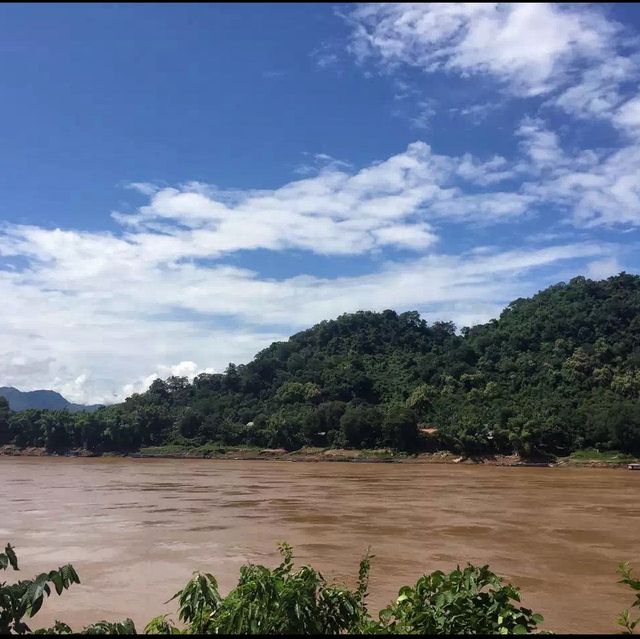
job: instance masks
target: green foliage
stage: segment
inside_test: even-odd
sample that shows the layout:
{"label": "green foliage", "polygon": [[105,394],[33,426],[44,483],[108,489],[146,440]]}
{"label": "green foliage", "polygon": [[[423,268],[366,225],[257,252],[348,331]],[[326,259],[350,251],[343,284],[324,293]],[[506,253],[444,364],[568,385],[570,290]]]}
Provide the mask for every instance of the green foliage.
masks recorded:
{"label": "green foliage", "polygon": [[250,564],[242,567],[238,586],[224,598],[219,595],[216,580],[212,575],[197,573],[175,597],[179,599],[179,619],[188,624],[189,633],[206,634],[335,634],[349,630],[357,623],[359,616],[359,594],[339,586],[327,584],[321,574],[306,565],[294,572],[292,549],[286,544],[281,544],[280,549],[283,558],[281,564],[272,570],[262,566]]}
{"label": "green foliage", "polygon": [[415,388],[407,400],[406,403],[408,407],[415,410],[424,415],[429,413],[438,397],[439,397],[439,391],[434,386],[425,383]]}
{"label": "green foliage", "polygon": [[100,621],[92,624],[84,628],[81,632],[81,634],[95,635],[126,635],[137,634],[133,621],[129,618],[128,618],[121,622],[114,622]]}
{"label": "green foliage", "polygon": [[174,595],[173,599],[177,598],[179,603],[179,620],[189,624],[191,632],[197,634],[206,633],[211,626],[212,618],[223,600],[218,591],[218,584],[212,574],[196,572],[190,581],[186,584],[184,588]]}
{"label": "green foliage", "polygon": [[175,625],[170,619],[167,619],[168,615],[164,614],[154,618],[145,626],[144,634],[162,634],[166,635],[177,634],[181,634],[180,630]]}
{"label": "green foliage", "polygon": [[290,381],[282,385],[275,393],[274,398],[277,402],[285,403],[310,402],[320,397],[321,393],[320,389],[316,384],[309,382],[303,383],[295,381]]}
{"label": "green foliage", "polygon": [[368,448],[375,447],[379,442],[381,438],[381,428],[382,416],[379,410],[374,406],[367,404],[348,404],[340,420],[340,438],[335,442],[349,448]]}
{"label": "green foliage", "polygon": [[500,578],[490,571],[488,566],[478,567],[470,565],[463,569],[458,568],[448,575],[440,571],[425,575],[418,580],[415,586],[402,588],[396,601],[380,612],[380,621],[383,632],[394,634],[525,634],[533,632],[543,620],[542,616],[522,607],[515,606],[512,602],[520,602],[519,590],[511,585],[502,586]]}
{"label": "green foliage", "polygon": [[[328,583],[318,571],[306,565],[294,571],[293,550],[287,543],[279,544],[282,562],[274,569],[252,564],[241,566],[239,584],[224,597],[220,595],[216,578],[212,574],[196,572],[186,585],[171,599],[178,599],[178,617],[184,626],[181,630],[166,614],[154,618],[145,627],[145,634],[455,634],[528,634],[538,631],[544,617],[520,605],[520,590],[512,584],[506,584],[486,566],[478,567],[468,564],[463,570],[459,567],[449,573],[438,571],[421,576],[415,585],[401,588],[397,598],[380,612],[376,620],[369,614],[366,603],[372,557],[368,552],[360,563],[356,589]],[[0,583],[0,634],[26,634],[32,632],[22,618],[37,614],[52,584],[58,594],[80,580],[70,564],[56,570],[16,584]],[[85,627],[80,633],[109,635],[138,634],[133,621],[128,618],[120,622],[100,621]],[[622,580],[636,593],[632,607],[640,608],[640,581],[634,577],[628,563],[618,567]],[[0,569],[19,570],[15,550],[8,543],[0,557]],[[617,619],[626,634],[632,634],[640,622],[640,617],[634,618],[627,609]],[[56,620],[54,627],[37,630],[33,634],[69,635],[74,633],[67,624]]]}
{"label": "green foliage", "polygon": [[0,396],[0,445],[8,444],[11,440],[10,425],[10,413],[9,404],[5,397]]}
{"label": "green foliage", "polygon": [[584,462],[589,462],[594,461],[614,464],[618,465],[633,462],[635,458],[630,455],[624,454],[614,450],[610,451],[602,451],[595,449],[586,449],[573,452],[570,456],[571,461]]}
{"label": "green foliage", "polygon": [[73,634],[72,628],[63,622],[56,621],[53,627],[49,628],[35,630],[33,634],[56,635],[60,635]]}
{"label": "green foliage", "polygon": [[[58,595],[75,583],[80,583],[79,578],[72,565],[68,564],[55,570],[41,574],[30,580],[21,580],[13,584],[0,581],[0,634],[25,634],[31,630],[24,619],[33,617],[41,608],[45,598],[50,595],[52,585]],[[0,553],[0,569],[5,570],[10,567],[15,571],[19,570],[16,554],[12,546],[7,543],[4,553]]]}
{"label": "green foliage", "polygon": [[[640,579],[635,578],[632,574],[632,570],[627,562],[619,566],[618,571],[622,578],[619,583],[623,583],[629,586],[635,593],[635,600],[632,604],[632,607],[640,608]],[[640,615],[634,619],[631,615],[630,611],[627,609],[622,612],[617,621],[619,625],[623,628],[625,634],[633,634],[634,630],[640,623]]]}
{"label": "green foliage", "polygon": [[[457,332],[451,323],[439,322],[429,325],[415,312],[357,312],[326,321],[263,350],[247,365],[230,364],[224,374],[201,374],[191,383],[180,377],[154,381],[146,393],[133,395],[124,402],[89,414],[33,410],[10,414],[0,401],[0,444],[46,447],[51,453],[81,447],[96,451],[132,452],[141,447],[178,445],[194,447],[210,444],[257,446],[295,450],[304,446],[391,447],[409,452],[446,448],[469,455],[520,453],[524,456],[548,458],[586,448],[640,455],[640,277],[623,273],[600,282],[579,278],[552,286],[531,298],[514,300],[496,320]],[[438,429],[437,437],[421,438],[416,421]]]}
{"label": "green foliage", "polygon": [[[518,589],[511,585],[502,585],[501,580],[485,566],[481,568],[472,566],[446,574],[438,571],[420,578],[415,586],[402,588],[396,601],[383,610],[376,621],[368,614],[366,602],[372,555],[368,553],[360,563],[357,587],[352,590],[343,586],[327,583],[320,573],[306,565],[294,571],[292,549],[284,543],[279,546],[283,561],[275,569],[249,564],[242,567],[239,583],[225,598],[220,596],[215,578],[211,575],[196,573],[184,588],[173,597],[179,599],[179,619],[186,624],[185,632],[189,634],[486,634],[517,634],[534,632],[543,621],[542,617],[528,609],[514,605],[520,601]],[[163,615],[151,621],[145,631],[150,633],[178,634],[173,623]]]}
{"label": "green foliage", "polygon": [[400,406],[396,408],[392,408],[385,417],[382,426],[382,441],[385,445],[397,450],[406,451],[416,451],[419,447],[419,440],[417,426],[417,418],[415,412],[411,409]]}

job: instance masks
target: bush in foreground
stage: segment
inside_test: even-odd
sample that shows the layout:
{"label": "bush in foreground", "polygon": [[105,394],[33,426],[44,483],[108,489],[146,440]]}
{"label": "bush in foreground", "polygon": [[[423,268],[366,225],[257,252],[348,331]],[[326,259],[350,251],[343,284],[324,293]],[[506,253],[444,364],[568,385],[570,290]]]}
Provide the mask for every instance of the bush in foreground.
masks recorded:
{"label": "bush in foreground", "polygon": [[[618,571],[622,578],[620,582],[628,585],[632,590],[636,591],[635,600],[631,607],[640,608],[640,580],[633,577],[631,568],[626,562],[619,567]],[[625,634],[632,634],[634,630],[640,623],[640,616],[633,619],[629,610],[625,609],[618,618],[618,623],[624,630]]]}
{"label": "bush in foreground", "polygon": [[[536,632],[544,617],[520,606],[520,589],[510,584],[506,584],[486,566],[458,568],[448,574],[438,571],[422,576],[413,587],[407,586],[400,589],[399,596],[374,618],[369,614],[366,604],[371,557],[367,555],[360,563],[358,581],[355,589],[327,582],[320,572],[306,565],[294,571],[293,554],[290,546],[283,542],[279,547],[283,559],[275,569],[249,563],[241,568],[238,585],[224,597],[219,592],[217,581],[212,574],[196,572],[186,585],[172,598],[178,601],[177,617],[182,629],[167,614],[154,618],[145,627],[144,634],[527,634]],[[0,634],[28,634],[32,632],[25,620],[35,615],[54,588],[58,595],[81,579],[70,564],[14,584],[0,583]],[[137,634],[133,621],[128,619],[120,622],[99,621],[82,629],[80,634]],[[9,543],[0,557],[0,568],[18,570],[18,560]],[[640,584],[626,564],[619,568],[623,582],[639,592]],[[52,628],[36,630],[35,634],[72,634],[72,628],[57,620]],[[617,622],[631,635],[639,621],[625,610]],[[640,592],[632,606],[640,608]]]}

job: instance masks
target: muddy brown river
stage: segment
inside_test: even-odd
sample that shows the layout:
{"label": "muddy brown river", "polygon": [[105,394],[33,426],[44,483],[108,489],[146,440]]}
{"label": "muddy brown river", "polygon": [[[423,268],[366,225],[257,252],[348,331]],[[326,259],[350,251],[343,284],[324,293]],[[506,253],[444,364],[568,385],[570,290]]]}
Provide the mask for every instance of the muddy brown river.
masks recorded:
{"label": "muddy brown river", "polygon": [[59,597],[52,595],[32,624],[37,628],[61,618],[75,628],[96,620],[132,617],[140,631],[151,617],[175,608],[164,604],[198,568],[215,574],[224,593],[235,585],[239,567],[247,561],[276,565],[278,540],[292,543],[298,562],[309,562],[332,579],[354,584],[359,561],[369,545],[374,556],[370,589],[371,608],[377,609],[396,595],[400,587],[435,569],[449,570],[468,562],[486,564],[522,588],[525,604],[546,616],[544,628],[560,632],[615,632],[614,617],[633,600],[630,592],[617,583],[616,564],[627,559],[640,571],[640,472],[604,469],[520,468],[423,464],[303,463],[279,461],[23,458],[1,457],[0,462],[0,542],[10,541],[17,549],[23,576],[72,562],[83,581]]}

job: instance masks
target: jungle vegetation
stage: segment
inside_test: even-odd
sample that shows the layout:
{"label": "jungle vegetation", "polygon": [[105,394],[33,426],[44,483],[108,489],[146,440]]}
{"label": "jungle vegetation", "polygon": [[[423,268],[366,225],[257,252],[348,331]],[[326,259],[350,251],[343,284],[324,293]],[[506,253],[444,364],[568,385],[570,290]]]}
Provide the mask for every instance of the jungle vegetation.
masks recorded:
{"label": "jungle vegetation", "polygon": [[550,287],[527,299],[517,299],[508,305],[497,320],[458,331],[451,322],[426,323],[417,312],[361,311],[323,322],[261,351],[246,366],[230,363],[223,374],[200,374],[191,382],[182,376],[154,381],[148,391],[92,413],[34,410],[12,413],[0,397],[0,445],[43,446],[52,452],[80,448],[96,451],[134,452],[143,446],[176,445],[254,446],[295,450],[305,446],[357,448],[387,447],[407,452],[444,449],[469,455],[518,453],[530,457],[567,455],[582,448],[640,454],[640,277],[623,273],[599,282],[580,277]]}
{"label": "jungle vegetation", "polygon": [[[225,596],[220,595],[217,581],[212,574],[197,572],[173,598],[178,603],[177,622],[168,615],[161,615],[149,621],[143,630],[145,634],[512,634],[530,634],[538,631],[544,620],[542,616],[520,605],[520,590],[512,584],[506,584],[486,566],[478,567],[470,564],[447,573],[439,571],[421,576],[415,585],[402,587],[396,599],[374,616],[367,609],[368,583],[372,557],[368,553],[360,563],[356,588],[328,582],[318,571],[307,565],[294,569],[292,548],[286,542],[279,545],[282,561],[275,569],[253,564],[242,565],[238,585]],[[58,595],[80,580],[72,565],[67,565],[30,579],[11,584],[0,582],[0,634],[70,634],[74,632],[66,623],[57,620],[53,627],[34,630],[29,625],[54,587]],[[138,634],[134,622],[129,617],[123,621],[98,621],[76,632],[82,634]],[[634,607],[640,607],[640,580],[635,579],[628,564],[619,566],[622,581],[635,591]],[[7,543],[4,553],[0,553],[0,570],[19,569],[14,547]],[[626,609],[616,621],[625,634],[632,634],[640,620]]]}

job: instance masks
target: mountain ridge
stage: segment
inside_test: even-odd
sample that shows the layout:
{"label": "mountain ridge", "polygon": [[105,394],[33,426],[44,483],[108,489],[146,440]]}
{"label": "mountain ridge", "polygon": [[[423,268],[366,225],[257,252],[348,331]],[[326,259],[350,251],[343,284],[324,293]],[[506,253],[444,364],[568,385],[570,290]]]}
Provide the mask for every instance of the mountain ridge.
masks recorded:
{"label": "mountain ridge", "polygon": [[99,404],[91,405],[87,405],[77,404],[70,402],[59,393],[55,391],[47,389],[39,389],[31,391],[23,391],[11,386],[4,386],[0,388],[0,397],[4,397],[8,401],[10,409],[16,412],[32,409],[61,410],[66,410],[70,412],[92,412],[103,406]]}

